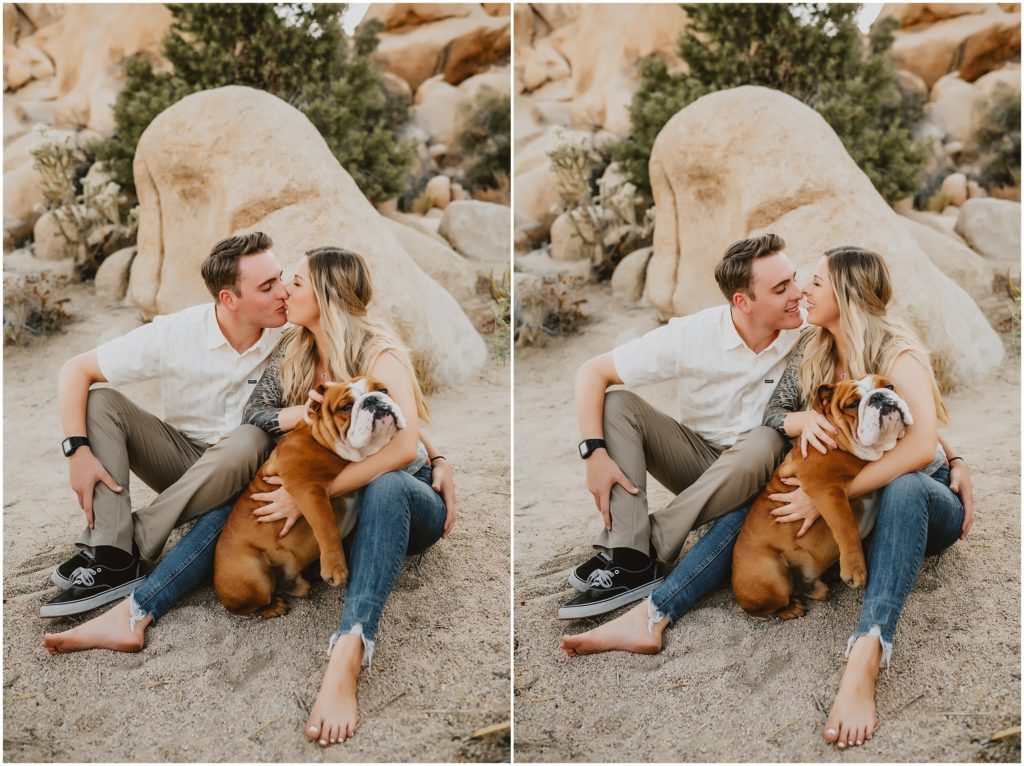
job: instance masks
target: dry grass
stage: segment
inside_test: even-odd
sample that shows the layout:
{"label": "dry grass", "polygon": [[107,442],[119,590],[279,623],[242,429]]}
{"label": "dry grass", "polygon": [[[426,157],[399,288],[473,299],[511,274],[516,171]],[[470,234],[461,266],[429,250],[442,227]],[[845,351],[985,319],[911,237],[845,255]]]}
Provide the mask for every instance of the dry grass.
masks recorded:
{"label": "dry grass", "polygon": [[68,300],[63,294],[62,289],[67,282],[66,278],[40,274],[36,275],[4,275],[3,313],[4,345],[22,345],[28,343],[32,338],[56,332],[73,319],[63,306]]}

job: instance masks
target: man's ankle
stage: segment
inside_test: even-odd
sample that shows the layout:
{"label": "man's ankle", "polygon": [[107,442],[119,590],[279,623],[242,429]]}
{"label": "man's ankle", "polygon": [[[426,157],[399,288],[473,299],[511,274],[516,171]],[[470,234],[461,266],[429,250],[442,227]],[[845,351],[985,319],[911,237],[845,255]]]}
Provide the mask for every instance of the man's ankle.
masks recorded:
{"label": "man's ankle", "polygon": [[95,546],[94,552],[97,563],[111,568],[117,570],[124,569],[133,565],[138,561],[137,557],[131,552],[127,552],[114,546]]}
{"label": "man's ankle", "polygon": [[640,551],[631,548],[621,547],[612,549],[611,553],[612,561],[616,564],[632,571],[639,571],[649,566],[651,562],[651,557]]}

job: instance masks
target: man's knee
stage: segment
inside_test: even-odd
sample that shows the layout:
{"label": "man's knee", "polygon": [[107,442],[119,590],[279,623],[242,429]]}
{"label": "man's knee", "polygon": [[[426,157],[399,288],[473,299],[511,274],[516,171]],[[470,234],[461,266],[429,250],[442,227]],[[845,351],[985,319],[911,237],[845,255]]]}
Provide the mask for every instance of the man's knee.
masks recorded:
{"label": "man's knee", "polygon": [[89,391],[86,410],[87,428],[94,424],[112,419],[120,413],[130,401],[120,392],[112,388],[94,388]]}
{"label": "man's knee", "polygon": [[776,465],[784,458],[790,447],[788,440],[784,439],[775,429],[764,426],[757,426],[743,435],[736,446],[743,450],[745,456],[749,456],[750,460],[755,461],[759,459],[767,467],[769,472],[773,471]]}
{"label": "man's knee", "polygon": [[617,423],[631,419],[636,409],[636,405],[640,398],[634,393],[627,390],[617,389],[606,392],[604,400],[604,422],[606,426],[606,433],[608,424]]}
{"label": "man's knee", "polygon": [[260,463],[268,457],[274,446],[274,440],[264,431],[255,425],[243,424],[232,431],[220,442],[214,446],[221,459],[230,462],[237,462],[246,463],[250,461]]}

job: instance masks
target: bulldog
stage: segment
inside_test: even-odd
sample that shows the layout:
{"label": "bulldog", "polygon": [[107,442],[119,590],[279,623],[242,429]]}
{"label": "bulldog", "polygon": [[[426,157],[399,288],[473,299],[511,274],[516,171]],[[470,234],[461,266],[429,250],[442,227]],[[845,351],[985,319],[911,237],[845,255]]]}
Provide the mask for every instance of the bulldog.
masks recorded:
{"label": "bulldog", "polygon": [[[841,578],[852,588],[866,585],[867,571],[858,526],[864,508],[858,500],[851,503],[847,495],[848,485],[866,463],[876,460],[893,447],[913,421],[909,409],[886,378],[872,374],[859,381],[848,381],[820,386],[813,407],[838,428],[834,438],[839,447],[824,454],[812,448],[804,459],[798,446],[794,447],[756,498],[741,529],[734,548],[732,568],[732,586],[737,602],[749,614],[760,617],[777,616],[784,620],[800,617],[806,612],[804,602],[793,595],[795,581],[810,599],[825,600],[829,589],[819,576],[839,560]],[[777,524],[769,512],[783,504],[769,499],[769,495],[792,491],[781,479],[796,476],[821,515],[802,538],[795,538],[800,525],[793,523]]]}
{"label": "bulldog", "polygon": [[[268,619],[286,614],[288,606],[281,593],[307,598],[311,586],[300,572],[319,556],[321,576],[334,587],[347,583],[348,573],[339,531],[344,505],[336,516],[329,495],[329,484],[348,463],[357,462],[379,451],[406,424],[400,409],[380,382],[364,376],[342,383],[333,383],[317,387],[324,399],[312,414],[311,426],[301,420],[294,430],[284,436],[234,505],[215,549],[214,584],[219,600],[228,610],[240,614],[258,614]],[[278,536],[285,521],[261,523],[250,512],[261,504],[251,498],[253,494],[275,490],[263,477],[278,475],[303,514],[284,538]]]}

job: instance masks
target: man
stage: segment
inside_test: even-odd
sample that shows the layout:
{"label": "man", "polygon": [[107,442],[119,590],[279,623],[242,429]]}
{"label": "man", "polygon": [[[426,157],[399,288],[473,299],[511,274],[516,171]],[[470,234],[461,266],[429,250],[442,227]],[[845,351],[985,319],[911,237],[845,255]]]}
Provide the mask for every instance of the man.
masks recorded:
{"label": "man", "polygon": [[[715,271],[716,280],[728,303],[684,317],[679,317],[637,339],[587,361],[577,373],[575,393],[578,424],[583,439],[578,448],[586,466],[587,484],[605,524],[593,545],[599,553],[573,570],[569,582],[582,593],[559,610],[562,619],[599,615],[648,596],[661,581],[656,560],[672,565],[692,527],[714,520],[746,501],[767,481],[789,446],[774,430],[760,426],[762,414],[803,324],[795,268],[783,251],[785,243],[778,235],[767,234],[731,244]],[[630,391],[606,389],[621,382],[631,387],[670,379],[678,379],[679,421],[661,412]],[[667,505],[649,514],[645,486],[647,472],[677,496]]]}
{"label": "man", "polygon": [[[88,524],[77,542],[80,552],[54,569],[52,581],[65,590],[40,608],[44,617],[78,614],[127,595],[143,581],[141,559],[156,561],[172,529],[232,499],[247,483],[272,448],[272,440],[257,427],[240,424],[242,410],[281,334],[287,294],[269,235],[257,232],[218,241],[202,266],[202,276],[215,301],[156,318],[153,322],[69,360],[61,369],[58,381],[58,402],[71,483]],[[90,388],[95,383],[121,384],[159,378],[166,419],[160,420],[111,388]],[[160,494],[151,504],[133,512],[128,488],[129,469]]]}

